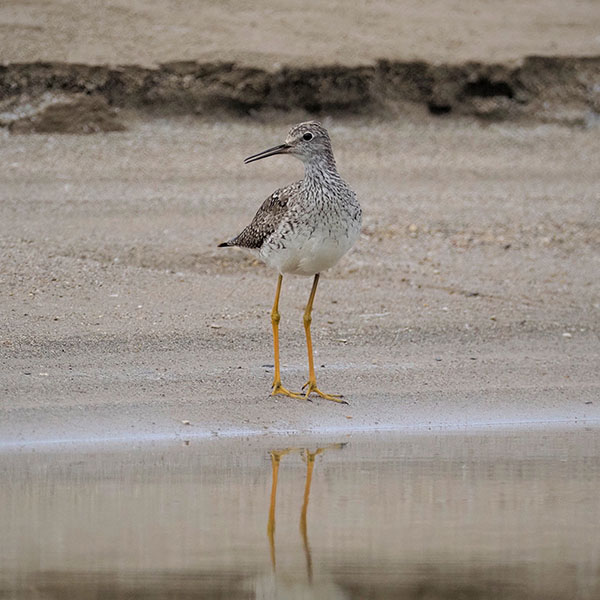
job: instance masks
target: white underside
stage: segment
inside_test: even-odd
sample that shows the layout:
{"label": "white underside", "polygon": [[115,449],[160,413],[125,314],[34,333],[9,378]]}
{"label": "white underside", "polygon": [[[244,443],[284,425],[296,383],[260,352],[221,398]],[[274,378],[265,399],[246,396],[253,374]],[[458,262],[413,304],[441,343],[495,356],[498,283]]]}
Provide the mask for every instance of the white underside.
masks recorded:
{"label": "white underside", "polygon": [[352,246],[358,236],[358,227],[355,231],[347,231],[342,235],[329,237],[317,234],[303,239],[297,237],[286,240],[286,247],[274,249],[266,245],[259,251],[260,258],[269,266],[275,269],[282,274],[291,274],[307,276],[311,276],[324,271],[335,265],[340,259]]}

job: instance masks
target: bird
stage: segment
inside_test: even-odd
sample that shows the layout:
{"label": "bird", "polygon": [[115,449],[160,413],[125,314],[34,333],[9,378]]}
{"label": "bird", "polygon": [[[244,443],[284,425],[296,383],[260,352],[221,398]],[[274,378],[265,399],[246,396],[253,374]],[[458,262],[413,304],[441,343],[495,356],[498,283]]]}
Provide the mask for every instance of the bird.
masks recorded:
{"label": "bird", "polygon": [[[315,373],[311,332],[312,310],[321,273],[335,265],[357,240],[361,231],[362,210],[355,193],[339,175],[333,153],[330,137],[325,127],[317,121],[306,121],[292,127],[283,143],[248,157],[244,161],[245,165],[274,155],[291,155],[304,163],[304,178],[274,191],[261,205],[250,224],[234,237],[218,245],[220,247],[240,247],[251,251],[268,266],[276,270],[278,275],[275,297],[271,312],[274,353],[274,375],[271,394],[309,400],[313,393],[324,399],[347,404],[341,394],[326,394],[318,388]],[[304,393],[295,393],[284,387],[281,379],[279,353],[279,305],[283,276],[289,274],[314,278],[303,318],[308,356],[309,378],[302,388]]]}

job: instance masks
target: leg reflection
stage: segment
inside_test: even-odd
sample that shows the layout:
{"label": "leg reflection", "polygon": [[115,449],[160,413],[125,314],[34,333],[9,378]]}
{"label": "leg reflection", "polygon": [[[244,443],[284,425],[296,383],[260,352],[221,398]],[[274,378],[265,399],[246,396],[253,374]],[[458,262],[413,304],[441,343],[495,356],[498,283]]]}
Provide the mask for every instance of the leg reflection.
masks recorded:
{"label": "leg reflection", "polygon": [[275,515],[278,475],[281,458],[292,451],[292,448],[283,450],[270,452],[272,467],[272,482],[269,513],[267,529],[267,534],[269,542],[271,562],[273,571],[275,571],[276,565],[276,558],[274,537],[275,531]]}
{"label": "leg reflection", "polygon": [[314,466],[316,456],[323,452],[324,448],[319,448],[313,453],[306,449],[303,454],[303,457],[306,462],[307,466],[303,503],[300,520],[300,532],[302,537],[305,557],[306,561],[307,575],[309,582],[312,583],[313,576],[312,565],[312,558],[308,540],[307,523],[307,513]]}
{"label": "leg reflection", "polygon": [[306,562],[308,580],[312,583],[313,572],[311,551],[308,538],[307,515],[314,467],[316,457],[327,450],[336,449],[342,449],[347,443],[336,443],[321,447],[312,452],[306,448],[290,448],[270,451],[272,471],[272,481],[267,531],[272,569],[276,571],[276,552],[275,539],[276,517],[276,502],[279,468],[282,457],[291,453],[300,453],[307,466],[303,501],[300,518],[300,530]]}

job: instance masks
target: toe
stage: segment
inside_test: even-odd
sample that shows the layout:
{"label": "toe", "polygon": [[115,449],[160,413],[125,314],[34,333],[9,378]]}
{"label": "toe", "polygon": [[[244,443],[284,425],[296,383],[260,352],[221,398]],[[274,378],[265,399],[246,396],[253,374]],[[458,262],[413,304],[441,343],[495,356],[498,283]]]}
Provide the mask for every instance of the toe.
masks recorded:
{"label": "toe", "polygon": [[271,393],[272,396],[279,395],[284,395],[293,398],[300,399],[304,399],[304,395],[295,393],[285,388],[280,384],[273,386],[273,389]]}
{"label": "toe", "polygon": [[338,394],[327,394],[323,392],[314,384],[309,384],[305,396],[308,400],[308,398],[311,393],[314,393],[320,396],[321,398],[343,404],[349,404],[344,399],[343,401],[343,396]]}

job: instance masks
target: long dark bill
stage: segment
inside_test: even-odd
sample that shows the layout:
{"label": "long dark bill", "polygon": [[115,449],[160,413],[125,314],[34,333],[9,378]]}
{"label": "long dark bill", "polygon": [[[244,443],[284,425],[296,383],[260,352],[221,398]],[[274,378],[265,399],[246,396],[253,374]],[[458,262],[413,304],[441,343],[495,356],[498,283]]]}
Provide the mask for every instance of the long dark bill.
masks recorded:
{"label": "long dark bill", "polygon": [[288,144],[282,144],[248,157],[244,161],[245,164],[271,156],[279,154],[287,153],[290,147]]}

